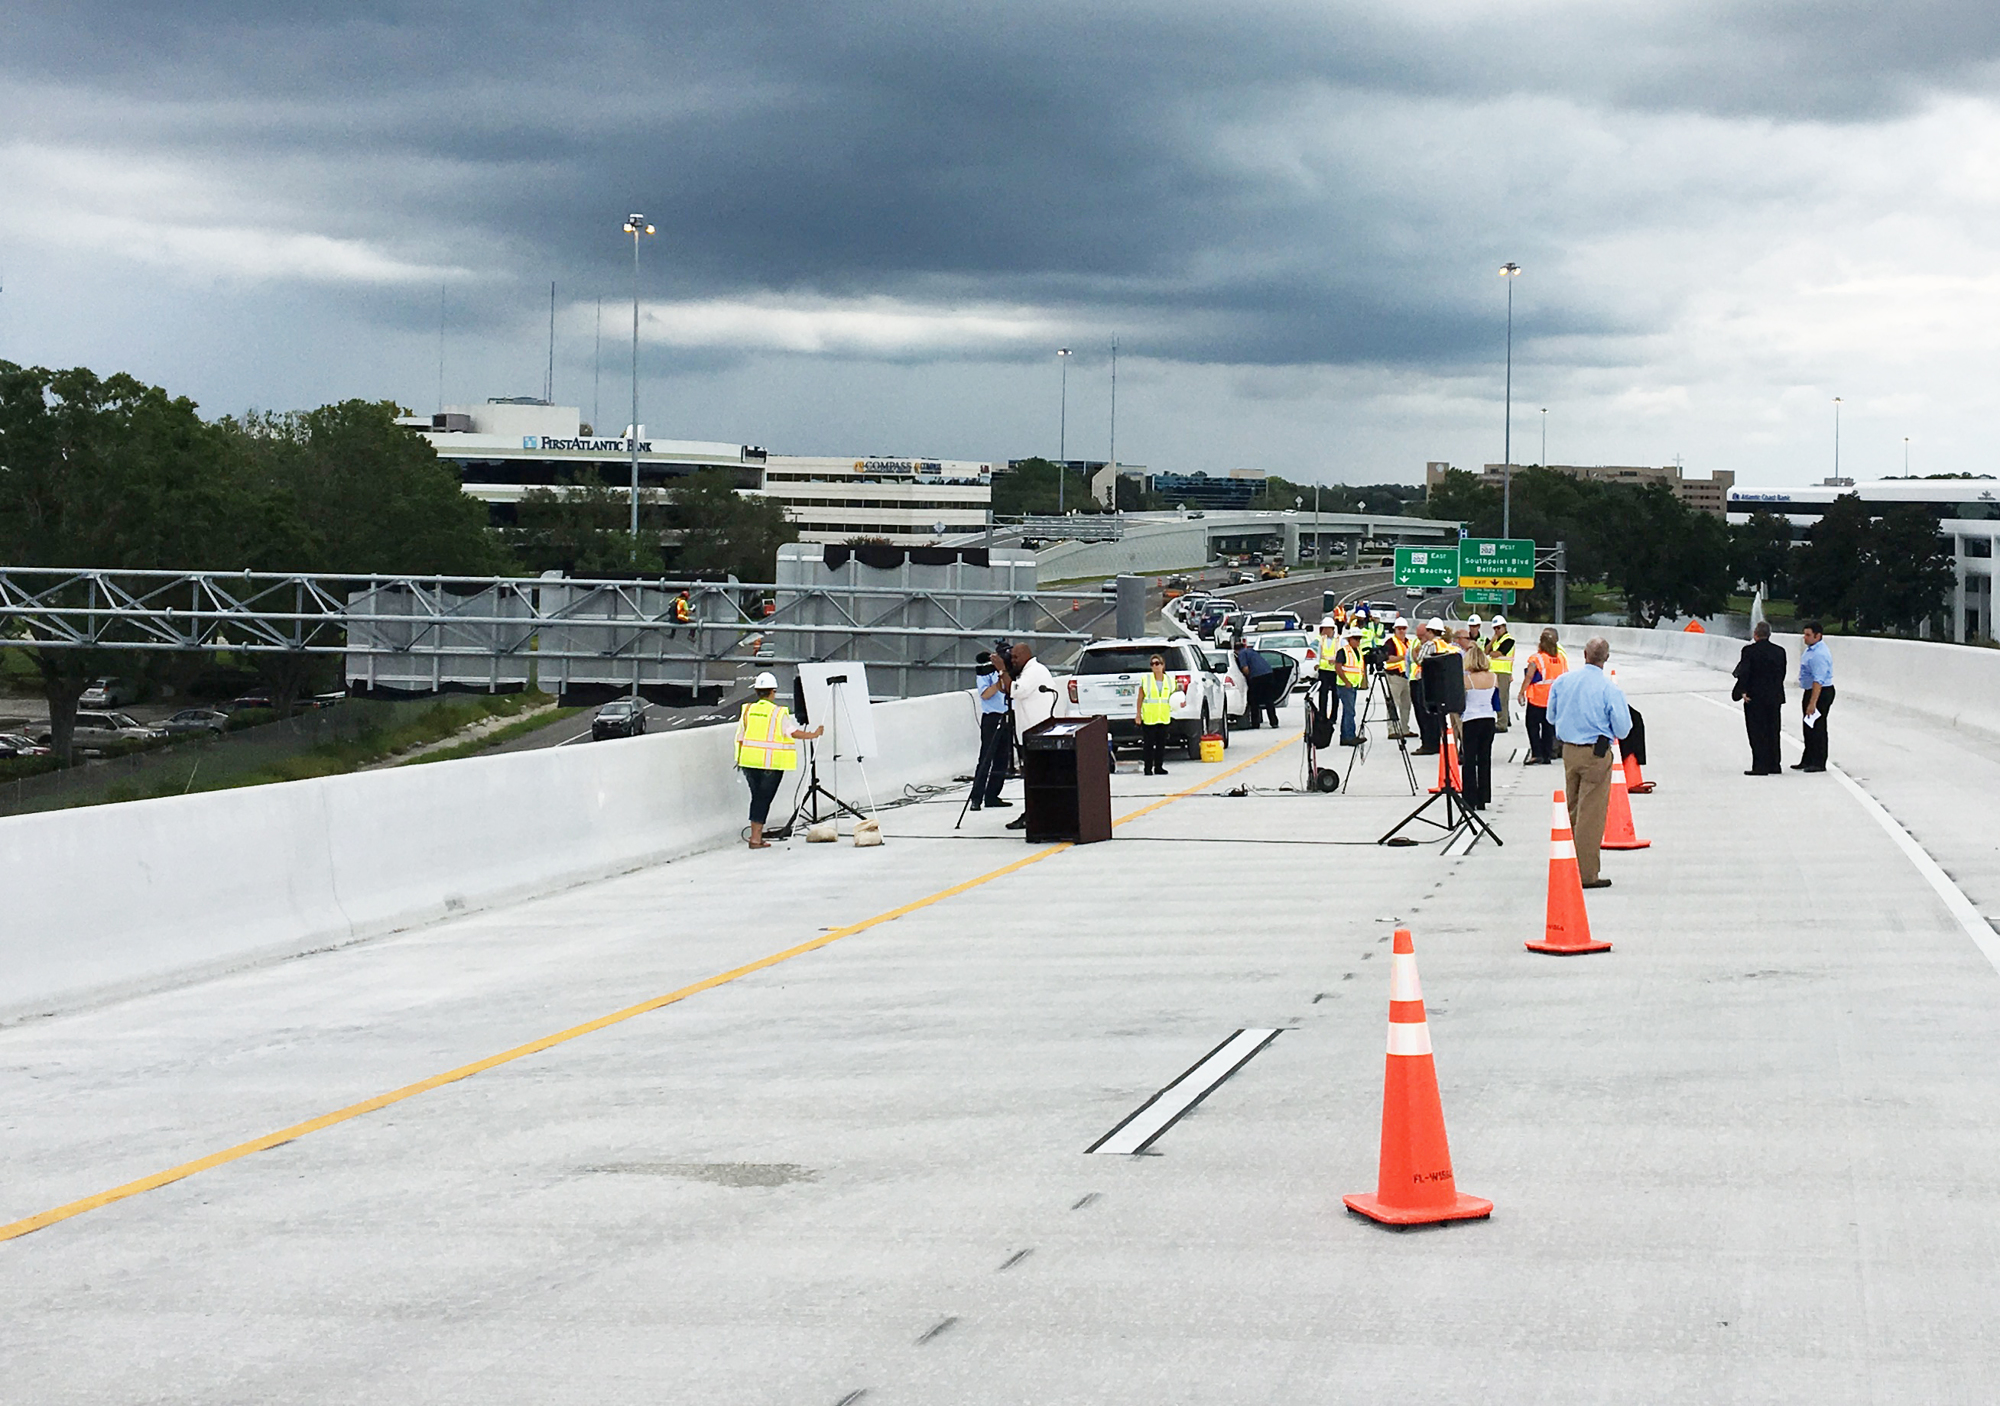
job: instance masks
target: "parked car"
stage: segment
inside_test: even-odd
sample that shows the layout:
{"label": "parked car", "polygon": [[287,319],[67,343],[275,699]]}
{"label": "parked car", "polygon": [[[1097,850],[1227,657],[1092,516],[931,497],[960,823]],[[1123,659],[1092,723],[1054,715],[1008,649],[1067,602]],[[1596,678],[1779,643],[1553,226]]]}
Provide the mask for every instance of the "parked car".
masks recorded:
{"label": "parked car", "polygon": [[1073,673],[1065,683],[1069,716],[1105,716],[1114,744],[1139,742],[1139,726],[1135,718],[1140,680],[1150,673],[1150,659],[1156,653],[1162,656],[1181,702],[1173,710],[1173,737],[1185,746],[1189,760],[1199,760],[1201,737],[1215,731],[1226,737],[1227,688],[1223,679],[1212,671],[1205,653],[1187,640],[1147,637],[1092,642],[1079,653]]}
{"label": "parked car", "polygon": [[[1268,662],[1279,679],[1278,692],[1272,696],[1281,703],[1297,688],[1299,676],[1299,662],[1292,656],[1282,651],[1260,647],[1257,652]],[[1239,713],[1229,718],[1232,727],[1237,725],[1243,714]],[[1243,695],[1247,704],[1247,684]]]}
{"label": "parked car", "polygon": [[1214,629],[1212,636],[1215,644],[1231,649],[1246,631],[1250,612],[1234,610],[1223,616]]}
{"label": "parked car", "polygon": [[[72,736],[72,746],[79,749],[93,749],[117,742],[143,742],[159,740],[167,735],[162,729],[145,725],[125,713],[79,710],[75,715]],[[44,733],[39,739],[42,745],[48,745],[53,734]]]}
{"label": "parked car", "polygon": [[1318,637],[1301,631],[1253,632],[1250,639],[1259,652],[1278,651],[1294,659],[1298,665],[1298,676],[1293,687],[1299,689],[1307,688],[1313,683],[1318,664]]}
{"label": "parked car", "polygon": [[80,694],[78,702],[80,707],[96,709],[120,708],[137,700],[138,690],[134,683],[126,679],[106,677],[95,680]]}
{"label": "parked car", "polygon": [[1232,653],[1225,649],[1204,647],[1202,652],[1210,670],[1223,680],[1225,688],[1224,717],[1233,720],[1243,715],[1247,707],[1248,688],[1246,679],[1236,664]]}
{"label": "parked car", "polygon": [[590,732],[594,741],[616,737],[635,737],[647,731],[646,704],[642,699],[628,697],[615,700],[602,706],[593,718]]}
{"label": "parked car", "polygon": [[275,705],[269,689],[257,689],[217,706],[221,711],[232,714],[239,711],[254,709],[271,710]]}
{"label": "parked car", "polygon": [[201,708],[192,708],[179,711],[159,724],[160,729],[169,735],[184,735],[204,733],[219,735],[226,731],[229,719],[228,714],[215,709]]}
{"label": "parked car", "polygon": [[39,743],[27,735],[14,733],[0,733],[0,758],[39,756],[49,755],[50,747]]}
{"label": "parked car", "polygon": [[1212,597],[1204,603],[1200,620],[1195,624],[1196,632],[1204,638],[1212,638],[1223,619],[1229,614],[1238,610],[1236,601],[1221,597]]}
{"label": "parked car", "polygon": [[1297,613],[1288,611],[1249,612],[1246,633],[1252,635],[1272,631],[1297,631],[1304,627],[1302,619]]}

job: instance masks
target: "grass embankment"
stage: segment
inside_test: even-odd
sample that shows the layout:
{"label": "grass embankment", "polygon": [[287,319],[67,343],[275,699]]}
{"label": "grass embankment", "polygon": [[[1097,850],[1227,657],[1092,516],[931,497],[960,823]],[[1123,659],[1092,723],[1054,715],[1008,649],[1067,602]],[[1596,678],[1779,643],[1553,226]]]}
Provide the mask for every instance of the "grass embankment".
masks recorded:
{"label": "grass embankment", "polygon": [[400,765],[416,765],[472,757],[586,710],[574,707],[550,709],[516,721],[450,747],[440,748],[409,759]]}
{"label": "grass embankment", "polygon": [[198,768],[189,777],[169,776],[109,786],[101,795],[81,803],[111,803],[198,791],[230,789],[350,773],[372,764],[386,761],[492,718],[517,717],[517,722],[416,760],[430,761],[470,755],[579,711],[548,707],[551,697],[541,693],[461,696],[438,702],[411,718],[386,726],[366,726],[351,737],[333,740],[249,769],[230,771],[204,779]]}

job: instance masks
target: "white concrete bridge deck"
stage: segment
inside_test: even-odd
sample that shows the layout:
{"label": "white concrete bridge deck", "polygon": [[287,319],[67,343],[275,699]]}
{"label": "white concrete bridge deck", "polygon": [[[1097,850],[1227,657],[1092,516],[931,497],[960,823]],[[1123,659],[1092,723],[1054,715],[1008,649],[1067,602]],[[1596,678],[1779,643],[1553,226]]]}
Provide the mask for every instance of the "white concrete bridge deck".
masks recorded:
{"label": "white concrete bridge deck", "polygon": [[[2000,976],[1923,873],[1836,775],[1752,778],[1724,676],[1688,664],[1621,659],[1619,675],[1647,716],[1658,792],[1633,801],[1649,850],[1609,855],[1590,918],[1611,954],[1556,961],[1521,950],[1542,924],[1551,768],[1501,767],[1493,819],[1508,844],[1459,857],[1368,844],[1409,806],[1392,753],[1378,745],[1348,796],[1273,794],[1299,772],[1295,742],[1238,773],[1181,762],[1167,781],[1119,775],[1121,826],[1107,845],[1031,849],[987,812],[950,839],[955,803],[893,811],[887,846],[721,850],[400,934],[0,1029],[0,1222],[33,1215],[489,1056],[919,901],[936,901],[670,1005],[0,1243],[0,1395],[10,1402],[925,1403],[1991,1400],[2000,1363]],[[1984,914],[2000,913],[2000,746],[1845,696],[1833,713],[1833,759],[1912,832]],[[1492,1221],[1399,1235],[1343,1213],[1341,1194],[1373,1187],[1391,925],[1415,930],[1460,1189],[1493,1198]],[[1142,1157],[1084,1156],[1085,1147],[1235,1029],[1285,1032]],[[1249,783],[1259,795],[1193,794],[1147,810],[1175,787]],[[1231,768],[1276,739],[1239,732]]]}

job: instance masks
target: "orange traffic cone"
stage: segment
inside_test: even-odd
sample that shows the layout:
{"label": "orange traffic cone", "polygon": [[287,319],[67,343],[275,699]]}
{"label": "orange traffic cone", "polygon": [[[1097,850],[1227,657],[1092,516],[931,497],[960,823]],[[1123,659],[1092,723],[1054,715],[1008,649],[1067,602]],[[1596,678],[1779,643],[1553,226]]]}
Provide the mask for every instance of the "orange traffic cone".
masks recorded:
{"label": "orange traffic cone", "polygon": [[1399,928],[1393,936],[1389,1027],[1376,1193],[1344,1196],[1348,1210],[1385,1224],[1404,1226],[1489,1217],[1492,1202],[1456,1192],[1411,933]]}
{"label": "orange traffic cone", "polygon": [[1636,757],[1630,754],[1623,754],[1622,763],[1628,794],[1650,794],[1655,788],[1655,783],[1644,779],[1641,767]]}
{"label": "orange traffic cone", "polygon": [[[1633,850],[1649,847],[1650,841],[1637,838],[1627,794],[1627,774],[1618,755],[1614,755],[1610,776],[1610,795],[1606,816],[1605,830],[1600,848],[1616,850]],[[1614,738],[1612,745],[1615,753],[1619,746]]]}
{"label": "orange traffic cone", "polygon": [[1544,941],[1524,944],[1528,950],[1553,955],[1577,955],[1610,950],[1611,944],[1592,941],[1564,791],[1558,787],[1553,794],[1551,847]]}
{"label": "orange traffic cone", "polygon": [[1453,791],[1462,791],[1458,746],[1454,730],[1447,715],[1443,726],[1442,741],[1439,754],[1438,783],[1429,790],[1429,794],[1436,795],[1443,791],[1448,784]]}

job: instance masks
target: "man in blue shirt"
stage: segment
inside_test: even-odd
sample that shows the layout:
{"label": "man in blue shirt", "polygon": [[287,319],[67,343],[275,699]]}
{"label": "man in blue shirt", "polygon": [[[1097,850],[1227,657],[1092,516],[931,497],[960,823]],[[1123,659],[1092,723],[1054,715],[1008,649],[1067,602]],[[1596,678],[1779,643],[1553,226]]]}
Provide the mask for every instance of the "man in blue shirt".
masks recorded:
{"label": "man in blue shirt", "polygon": [[1599,876],[1599,855],[1608,805],[1612,767],[1610,740],[1627,738],[1632,728],[1630,711],[1621,690],[1603,671],[1609,655],[1608,642],[1601,637],[1589,639],[1584,650],[1584,666],[1561,675],[1551,687],[1546,712],[1546,722],[1562,745],[1566,801],[1581,879],[1585,889],[1609,887],[1611,881]]}
{"label": "man in blue shirt", "polygon": [[1252,729],[1260,727],[1260,714],[1268,714],[1272,728],[1279,726],[1276,710],[1276,700],[1271,694],[1273,667],[1247,638],[1238,644],[1235,654],[1236,663],[1245,678],[1247,695],[1245,728]]}
{"label": "man in blue shirt", "polygon": [[1805,646],[1800,659],[1797,681],[1802,693],[1802,713],[1804,748],[1802,760],[1790,768],[1809,773],[1825,772],[1827,763],[1828,739],[1826,719],[1835,698],[1832,666],[1820,621],[1814,620],[1803,625],[1802,636]]}
{"label": "man in blue shirt", "polygon": [[982,651],[976,657],[975,692],[980,718],[980,750],[971,792],[970,809],[1010,807],[1011,803],[1000,798],[1007,770],[1008,712],[1010,702],[1004,678],[987,653]]}

